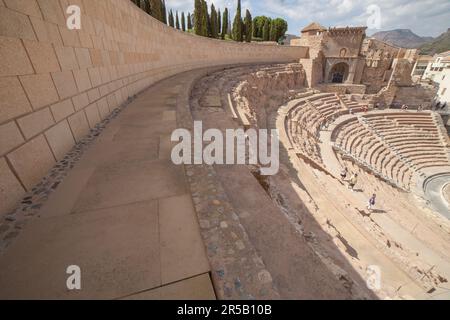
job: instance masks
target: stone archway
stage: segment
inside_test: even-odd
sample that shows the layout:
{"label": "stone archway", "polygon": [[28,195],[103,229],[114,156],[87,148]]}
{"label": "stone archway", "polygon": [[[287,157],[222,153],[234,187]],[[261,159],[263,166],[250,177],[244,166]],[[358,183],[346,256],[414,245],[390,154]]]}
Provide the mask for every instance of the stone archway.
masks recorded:
{"label": "stone archway", "polygon": [[349,66],[346,62],[341,62],[336,64],[331,68],[331,70],[329,74],[329,82],[334,83],[344,83],[347,79],[349,72]]}

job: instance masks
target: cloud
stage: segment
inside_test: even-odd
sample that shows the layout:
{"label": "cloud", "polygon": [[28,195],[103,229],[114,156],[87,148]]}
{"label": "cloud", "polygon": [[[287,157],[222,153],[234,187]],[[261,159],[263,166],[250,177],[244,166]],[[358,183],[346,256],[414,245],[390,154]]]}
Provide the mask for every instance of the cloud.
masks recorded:
{"label": "cloud", "polygon": [[[311,22],[316,21],[326,26],[367,25],[369,15],[366,9],[371,5],[379,5],[381,16],[381,30],[400,29],[409,29],[422,36],[436,36],[447,30],[450,26],[450,1],[446,0],[245,0],[242,1],[243,15],[246,8],[250,8],[253,16],[264,15],[275,17],[281,17],[287,20],[289,25],[289,33],[298,34],[302,28]],[[194,0],[166,0],[167,7],[182,11],[193,11]],[[208,6],[212,3],[222,10],[227,6],[231,12],[232,17],[234,16],[237,0],[208,0]],[[380,30],[370,29],[369,34]]]}

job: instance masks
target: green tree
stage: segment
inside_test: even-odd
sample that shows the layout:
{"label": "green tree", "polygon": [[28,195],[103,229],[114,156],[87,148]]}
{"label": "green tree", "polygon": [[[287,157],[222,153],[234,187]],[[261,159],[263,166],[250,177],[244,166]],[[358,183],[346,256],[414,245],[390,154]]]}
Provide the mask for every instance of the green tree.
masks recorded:
{"label": "green tree", "polygon": [[243,26],[241,14],[241,0],[238,0],[237,6],[236,15],[234,19],[233,25],[233,29],[232,33],[233,35],[233,39],[236,41],[242,42],[243,40]]}
{"label": "green tree", "polygon": [[161,8],[161,12],[162,20],[160,20],[166,24],[167,24],[167,14],[165,0],[162,0]]}
{"label": "green tree", "polygon": [[219,8],[217,15],[217,36],[218,38],[221,33],[221,26],[222,28],[221,19],[221,12]]}
{"label": "green tree", "polygon": [[277,19],[272,20],[271,33],[271,41],[276,41],[278,42],[285,34],[288,28],[288,25],[286,20],[279,18],[275,18]]}
{"label": "green tree", "polygon": [[211,27],[210,22],[210,17],[209,17],[207,4],[205,0],[203,0],[202,9],[202,30],[203,30],[202,34],[203,36],[208,37],[210,34]]}
{"label": "green tree", "polygon": [[174,17],[173,12],[171,9],[169,12],[169,26],[171,27],[175,27],[174,22]]}
{"label": "green tree", "polygon": [[262,31],[262,37],[263,41],[269,41],[270,37],[270,22],[269,20],[265,20]]}
{"label": "green tree", "polygon": [[181,25],[182,31],[186,31],[186,20],[184,12],[182,12],[181,17]]}
{"label": "green tree", "polygon": [[225,39],[225,36],[228,30],[228,10],[226,7],[223,13],[222,24],[222,26],[221,39]]}
{"label": "green tree", "polygon": [[214,4],[211,5],[210,25],[210,36],[213,38],[217,38],[218,36],[217,17],[217,13]]}
{"label": "green tree", "polygon": [[187,29],[190,30],[192,29],[192,18],[190,12],[188,12],[187,19]]}
{"label": "green tree", "polygon": [[178,13],[178,11],[176,11],[176,29],[180,30],[180,23]]}
{"label": "green tree", "polygon": [[195,34],[199,35],[203,35],[203,0],[195,0],[194,22],[194,28]]}
{"label": "green tree", "polygon": [[253,35],[252,28],[252,17],[250,12],[247,8],[246,13],[246,15],[244,20],[245,32],[245,41],[247,42],[251,42],[252,40],[252,33]]}
{"label": "green tree", "polygon": [[149,0],[149,4],[152,16],[160,21],[163,21],[162,13],[162,9],[161,7],[162,5],[161,0]]}

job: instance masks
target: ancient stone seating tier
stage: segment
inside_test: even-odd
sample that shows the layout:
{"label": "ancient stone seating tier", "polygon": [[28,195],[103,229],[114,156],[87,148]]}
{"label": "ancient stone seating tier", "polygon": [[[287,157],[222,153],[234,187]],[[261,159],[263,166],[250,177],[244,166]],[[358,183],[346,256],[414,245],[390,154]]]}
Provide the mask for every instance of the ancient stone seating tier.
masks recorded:
{"label": "ancient stone seating tier", "polygon": [[292,146],[296,149],[297,153],[319,164],[323,163],[320,153],[319,142],[319,136],[320,130],[328,126],[328,124],[344,114],[348,114],[351,108],[355,108],[356,112],[362,109],[360,105],[356,103],[348,101],[347,103],[338,95],[334,93],[310,93],[309,95],[304,96],[297,100],[295,104],[288,110],[285,124]]}
{"label": "ancient stone seating tier", "polygon": [[359,115],[337,126],[333,135],[336,148],[379,176],[403,189],[409,190],[415,173],[424,174],[420,171],[427,168],[444,167],[449,166],[448,149],[440,135],[439,125],[431,113],[418,113],[414,112],[392,113],[376,113]]}

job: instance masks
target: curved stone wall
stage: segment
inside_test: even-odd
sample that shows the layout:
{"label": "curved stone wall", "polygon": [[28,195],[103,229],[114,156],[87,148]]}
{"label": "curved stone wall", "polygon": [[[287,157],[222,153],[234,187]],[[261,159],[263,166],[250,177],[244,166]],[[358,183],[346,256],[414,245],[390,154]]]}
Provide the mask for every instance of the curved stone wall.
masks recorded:
{"label": "curved stone wall", "polygon": [[[201,67],[242,63],[295,61],[306,56],[307,48],[256,44],[244,44],[205,38],[192,35],[170,28],[149,16],[127,0],[0,0],[0,216],[13,209],[24,194],[28,191],[84,136],[113,110],[132,96],[159,80],[189,70]],[[78,5],[81,9],[81,30],[69,30],[66,26],[66,8],[70,5]]]}

